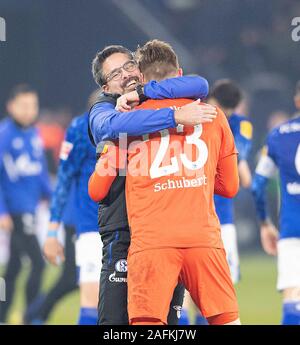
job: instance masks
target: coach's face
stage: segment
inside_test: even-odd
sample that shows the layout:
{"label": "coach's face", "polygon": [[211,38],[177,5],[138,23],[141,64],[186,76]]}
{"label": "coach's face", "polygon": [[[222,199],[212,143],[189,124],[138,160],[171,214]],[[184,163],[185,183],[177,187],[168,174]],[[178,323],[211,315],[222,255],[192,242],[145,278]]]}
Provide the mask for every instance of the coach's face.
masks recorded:
{"label": "coach's face", "polygon": [[130,58],[127,54],[121,53],[115,53],[108,57],[104,62],[102,68],[102,72],[105,80],[105,84],[103,85],[103,89],[105,92],[123,94],[134,90],[137,85],[142,82],[142,75],[140,71],[136,62]]}

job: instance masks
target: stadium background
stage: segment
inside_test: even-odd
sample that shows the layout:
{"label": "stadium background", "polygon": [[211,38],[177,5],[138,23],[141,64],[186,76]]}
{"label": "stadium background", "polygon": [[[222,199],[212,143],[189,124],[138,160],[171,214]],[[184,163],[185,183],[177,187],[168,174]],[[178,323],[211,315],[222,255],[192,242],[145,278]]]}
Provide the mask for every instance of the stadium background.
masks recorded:
{"label": "stadium background", "polygon": [[[300,16],[300,2],[296,0],[143,0],[59,0],[48,1],[28,0],[0,0],[0,16],[6,20],[7,30],[6,42],[0,42],[0,118],[5,115],[5,103],[9,90],[16,84],[25,82],[33,85],[39,91],[41,107],[40,125],[56,133],[57,142],[49,144],[49,149],[57,149],[65,128],[71,117],[79,114],[85,109],[87,97],[96,88],[90,72],[91,61],[97,50],[109,44],[122,44],[132,49],[153,37],[169,41],[178,53],[185,74],[197,73],[205,77],[212,84],[216,79],[228,77],[237,80],[248,94],[248,113],[254,125],[254,143],[250,164],[253,171],[258,153],[268,130],[276,120],[293,113],[293,96],[294,86],[300,75],[300,42],[294,42],[291,37],[291,19]],[[242,280],[237,287],[241,309],[242,322],[249,324],[278,324],[280,320],[280,295],[275,291],[276,273],[276,259],[265,256],[260,246],[258,228],[255,218],[253,201],[249,192],[244,191],[239,194],[236,204],[236,213],[241,259]],[[75,323],[78,309],[78,294],[74,293],[64,300],[53,313],[49,323]],[[271,184],[269,196],[273,216],[277,211],[277,182]],[[20,292],[11,316],[11,323],[18,323],[23,298]],[[59,272],[55,268],[48,268],[43,288],[48,289]],[[49,162],[51,171],[55,172],[55,154]],[[26,269],[18,282],[22,286]]]}

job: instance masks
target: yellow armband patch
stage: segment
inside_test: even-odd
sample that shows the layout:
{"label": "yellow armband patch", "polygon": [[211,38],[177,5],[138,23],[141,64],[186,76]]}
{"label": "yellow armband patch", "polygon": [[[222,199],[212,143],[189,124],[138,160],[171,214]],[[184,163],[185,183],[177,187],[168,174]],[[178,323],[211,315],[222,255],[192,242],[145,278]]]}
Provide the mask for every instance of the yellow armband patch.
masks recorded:
{"label": "yellow armband patch", "polygon": [[252,139],[253,128],[252,124],[248,121],[242,121],[240,124],[240,134],[246,138],[250,140],[251,139]]}
{"label": "yellow armband patch", "polygon": [[106,144],[105,144],[102,150],[101,154],[103,154],[107,153],[108,149],[108,145]]}

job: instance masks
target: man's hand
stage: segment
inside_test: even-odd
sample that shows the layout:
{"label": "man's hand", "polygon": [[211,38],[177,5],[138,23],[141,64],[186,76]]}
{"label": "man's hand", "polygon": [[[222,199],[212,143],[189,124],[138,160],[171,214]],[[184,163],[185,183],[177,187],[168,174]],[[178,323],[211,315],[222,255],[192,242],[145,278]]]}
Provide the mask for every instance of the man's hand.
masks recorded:
{"label": "man's hand", "polygon": [[249,167],[248,162],[245,160],[240,160],[238,164],[238,170],[240,179],[240,183],[243,188],[250,188],[252,183],[252,180],[251,171]]}
{"label": "man's hand", "polygon": [[59,227],[59,223],[55,222],[50,222],[49,225],[48,230],[48,236],[44,244],[43,251],[46,258],[50,263],[57,266],[58,265],[62,262],[65,261],[64,251],[63,247],[59,242],[56,236],[49,236],[50,232],[52,234],[56,232],[57,233]]}
{"label": "man's hand", "polygon": [[263,223],[260,228],[261,240],[262,246],[265,252],[270,255],[275,256],[277,255],[277,247],[278,235],[278,231],[272,223]]}
{"label": "man's hand", "polygon": [[4,214],[0,216],[0,229],[4,230],[8,232],[12,231],[13,229],[13,222],[11,218],[8,214]]}
{"label": "man's hand", "polygon": [[139,104],[139,96],[137,92],[138,91],[133,91],[120,96],[117,100],[117,104],[115,108],[116,110],[121,112],[125,112],[129,111]]}
{"label": "man's hand", "polygon": [[175,111],[175,119],[176,123],[188,126],[194,126],[203,123],[211,122],[215,119],[217,115],[217,111],[215,107],[211,105],[207,104],[200,104],[200,98],[196,101],[188,104]]}
{"label": "man's hand", "polygon": [[45,242],[43,250],[46,258],[50,263],[56,266],[58,266],[61,262],[65,261],[64,250],[62,246],[59,242],[57,238],[48,237]]}

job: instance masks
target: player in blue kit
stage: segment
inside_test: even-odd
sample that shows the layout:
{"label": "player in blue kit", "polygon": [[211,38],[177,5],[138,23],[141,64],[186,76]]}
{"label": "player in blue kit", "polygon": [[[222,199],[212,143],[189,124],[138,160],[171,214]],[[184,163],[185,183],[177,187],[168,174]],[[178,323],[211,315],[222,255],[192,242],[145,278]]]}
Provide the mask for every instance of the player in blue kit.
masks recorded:
{"label": "player in blue kit", "polygon": [[[226,115],[235,140],[235,144],[239,153],[238,158],[238,167],[241,187],[248,188],[251,186],[251,172],[247,161],[252,145],[252,125],[250,121],[246,116],[236,113],[235,110],[243,100],[243,95],[241,90],[236,83],[228,79],[224,79],[216,82],[212,88],[208,101],[210,104],[219,105]],[[235,285],[239,280],[240,273],[239,264],[239,260],[236,229],[234,223],[234,199],[226,198],[221,196],[215,195],[214,200],[217,213],[220,220],[222,238],[226,252],[233,282]]]}
{"label": "player in blue kit", "polygon": [[[283,298],[283,311],[282,324],[287,325],[300,325],[300,224],[299,220],[300,202],[300,113],[293,118],[271,131],[268,136],[255,172],[252,187],[253,194],[256,202],[257,214],[261,223],[260,228],[262,245],[265,251],[269,254],[278,256],[277,266],[278,270],[277,289],[282,292]],[[279,234],[269,217],[267,210],[266,199],[266,189],[269,178],[273,176],[279,170],[280,184],[280,198],[281,204],[280,211],[279,224],[280,230]],[[300,109],[300,82],[298,82],[294,99],[298,112]]]}
{"label": "player in blue kit", "polygon": [[31,270],[26,283],[26,306],[36,299],[40,291],[44,262],[36,235],[35,223],[37,206],[42,199],[49,199],[51,195],[50,184],[42,142],[37,129],[34,125],[38,115],[39,108],[37,92],[28,85],[19,85],[12,91],[7,103],[7,109],[10,116],[0,123],[0,228],[11,232],[10,249],[10,256],[4,276],[6,284],[6,301],[0,304],[0,323],[6,322],[9,309],[13,301],[16,281],[22,266],[21,258],[25,254],[31,259]]}
{"label": "player in blue kit", "polygon": [[[85,324],[96,325],[98,316],[97,310],[102,253],[102,246],[101,239],[98,233],[97,215],[98,211],[98,205],[92,201],[88,195],[88,180],[94,169],[96,162],[96,156],[95,149],[88,139],[88,112],[80,116],[75,118],[67,130],[66,137],[61,149],[57,185],[51,203],[51,213],[48,236],[44,246],[44,251],[45,255],[50,262],[55,265],[64,260],[64,252],[62,247],[57,238],[57,231],[62,220],[62,216],[72,184],[75,183],[75,206],[73,215],[77,233],[76,250],[76,264],[80,269],[79,273],[80,295],[80,306],[81,306],[78,324],[82,325]],[[93,94],[90,99],[90,101],[94,96]]]}

